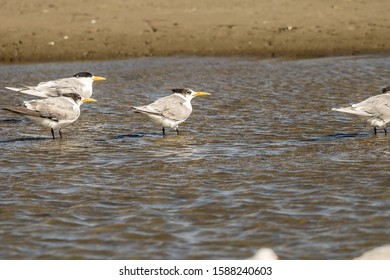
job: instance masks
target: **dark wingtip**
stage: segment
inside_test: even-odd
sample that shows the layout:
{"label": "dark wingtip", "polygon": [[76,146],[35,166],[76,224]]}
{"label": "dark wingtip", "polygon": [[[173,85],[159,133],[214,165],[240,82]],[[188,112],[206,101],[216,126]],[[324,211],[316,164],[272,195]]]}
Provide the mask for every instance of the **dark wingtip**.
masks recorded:
{"label": "dark wingtip", "polygon": [[21,114],[25,114],[25,112],[26,108],[22,106],[2,106],[1,109],[9,111],[14,113]]}

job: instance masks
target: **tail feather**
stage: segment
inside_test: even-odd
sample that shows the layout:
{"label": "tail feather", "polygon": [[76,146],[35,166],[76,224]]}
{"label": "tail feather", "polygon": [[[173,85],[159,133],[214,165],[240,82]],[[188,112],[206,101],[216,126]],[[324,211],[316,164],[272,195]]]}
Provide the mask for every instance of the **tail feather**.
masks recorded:
{"label": "tail feather", "polygon": [[142,107],[131,107],[132,110],[137,113],[141,113],[148,114],[161,116],[161,113],[160,113],[153,111],[146,109],[148,108]]}
{"label": "tail feather", "polygon": [[13,87],[5,87],[6,89],[14,91],[21,92],[22,90],[26,90],[28,88],[20,87],[21,88]]}
{"label": "tail feather", "polygon": [[2,109],[26,116],[39,117],[41,117],[41,115],[37,112],[33,110],[30,110],[23,106],[3,106]]}
{"label": "tail feather", "polygon": [[47,92],[43,92],[29,88],[30,87],[5,87],[5,88],[13,91],[20,92],[22,93],[31,95],[43,98],[46,98],[52,96],[54,97],[58,95],[56,94],[51,94],[51,95]]}
{"label": "tail feather", "polygon": [[371,117],[373,115],[367,112],[363,111],[362,111],[352,107],[345,107],[343,108],[332,108],[333,111],[336,111],[351,114],[361,116],[367,117]]}

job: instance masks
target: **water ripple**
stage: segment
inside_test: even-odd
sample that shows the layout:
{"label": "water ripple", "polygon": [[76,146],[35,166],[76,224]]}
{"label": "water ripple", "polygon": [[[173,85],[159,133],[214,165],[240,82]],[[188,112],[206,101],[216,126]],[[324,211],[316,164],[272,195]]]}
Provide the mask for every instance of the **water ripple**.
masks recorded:
{"label": "water ripple", "polygon": [[[65,138],[52,140],[49,131],[37,127],[25,119],[4,111],[0,119],[1,187],[0,201],[1,233],[0,258],[17,259],[246,259],[259,247],[273,247],[279,256],[288,259],[349,259],[368,247],[388,243],[389,192],[388,161],[390,138],[382,133],[375,136],[364,121],[329,111],[333,107],[349,104],[379,93],[382,87],[387,86],[390,62],[387,57],[330,58],[297,61],[261,60],[250,58],[174,58],[144,58],[122,61],[83,63],[14,65],[0,67],[2,78],[0,87],[18,84],[22,81],[33,84],[43,80],[74,74],[75,69],[84,69],[109,78],[103,82],[95,84],[94,95],[99,102],[82,107],[82,114],[77,123],[62,130]],[[180,136],[168,128],[166,137],[162,136],[161,129],[144,116],[133,114],[129,107],[145,104],[170,93],[170,89],[184,86],[211,92],[212,96],[193,99],[193,114],[180,127]],[[0,96],[0,104],[18,104],[29,97],[4,91]]]}

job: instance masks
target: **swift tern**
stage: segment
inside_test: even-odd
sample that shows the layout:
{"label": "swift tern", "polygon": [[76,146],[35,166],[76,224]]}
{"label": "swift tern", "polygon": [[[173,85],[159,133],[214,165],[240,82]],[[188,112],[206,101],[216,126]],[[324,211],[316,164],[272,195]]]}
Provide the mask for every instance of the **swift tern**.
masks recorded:
{"label": "swift tern", "polygon": [[377,134],[377,128],[382,128],[387,136],[386,125],[390,120],[390,86],[382,89],[382,94],[370,97],[363,101],[359,103],[354,104],[348,107],[338,108],[331,108],[335,111],[342,112],[359,116],[366,118],[369,124],[374,127],[374,133]]}
{"label": "swift tern", "polygon": [[178,125],[185,121],[190,115],[192,111],[191,101],[194,97],[199,96],[203,96],[210,95],[210,93],[204,92],[196,92],[188,88],[184,88],[180,89],[172,89],[173,94],[158,99],[149,105],[137,107],[130,107],[136,112],[145,114],[151,118],[155,122],[163,126],[162,131],[165,136],[165,127],[174,128],[179,135]]}
{"label": "swift tern", "polygon": [[30,119],[37,124],[51,129],[52,138],[55,139],[54,130],[58,130],[61,139],[62,137],[61,129],[75,122],[80,117],[80,107],[82,103],[90,102],[94,102],[97,100],[90,98],[82,98],[78,93],[64,93],[59,97],[51,97],[44,99],[40,99],[28,101],[24,101],[24,106],[4,106],[3,109],[22,115]]}
{"label": "swift tern", "polygon": [[73,92],[79,94],[83,98],[90,98],[92,95],[92,85],[94,81],[98,81],[105,80],[105,77],[95,76],[88,72],[80,72],[71,77],[54,80],[50,81],[42,82],[35,86],[9,87],[5,87],[7,89],[43,98],[62,96],[65,93]]}

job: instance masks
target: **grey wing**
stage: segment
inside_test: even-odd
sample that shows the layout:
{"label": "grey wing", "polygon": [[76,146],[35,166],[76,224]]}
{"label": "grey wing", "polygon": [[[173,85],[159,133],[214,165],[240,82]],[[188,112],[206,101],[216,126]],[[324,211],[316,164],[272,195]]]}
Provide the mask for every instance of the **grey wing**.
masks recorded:
{"label": "grey wing", "polygon": [[51,98],[39,100],[25,101],[24,104],[27,109],[37,112],[41,117],[45,118],[49,118],[56,121],[63,120],[71,120],[79,118],[80,112],[79,107],[72,102],[68,98],[62,97],[57,97],[55,98]]}
{"label": "grey wing", "polygon": [[29,90],[33,90],[46,93],[46,97],[51,97],[62,96],[62,94],[67,93],[73,92],[78,93],[82,95],[83,88],[83,84],[78,81],[77,78],[67,78],[51,81],[39,83],[36,87],[32,88]]}
{"label": "grey wing", "polygon": [[39,113],[36,112],[28,109],[24,106],[3,106],[2,109],[10,111],[16,113],[28,116],[39,117],[40,117]]}
{"label": "grey wing", "polygon": [[375,96],[374,96],[367,99],[359,103],[352,105],[352,107],[372,114],[375,115],[382,115],[384,114],[389,115],[390,113],[390,95],[388,94],[383,94]]}
{"label": "grey wing", "polygon": [[21,86],[19,87],[6,87],[6,89],[7,89],[35,96],[44,98],[51,97],[55,97],[59,96],[59,95],[56,90],[52,90],[48,89],[44,90],[45,91],[36,90],[34,86]]}
{"label": "grey wing", "polygon": [[83,97],[90,97],[92,93],[84,90],[84,86],[78,79],[74,77],[69,77],[71,78],[66,78],[55,80],[50,81],[42,82],[35,86],[8,87],[6,87],[7,89],[35,96],[44,98],[61,96],[65,93],[69,93],[72,92],[80,94]]}
{"label": "grey wing", "polygon": [[160,113],[164,117],[174,120],[179,121],[187,119],[191,115],[192,109],[185,106],[186,100],[176,95],[171,95],[159,99],[147,106],[153,110]]}

